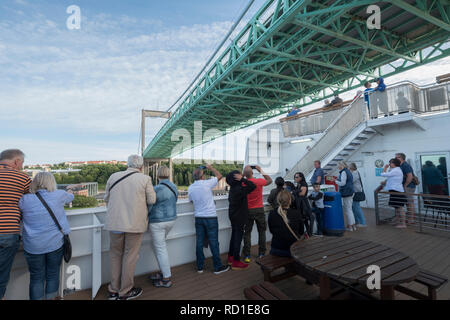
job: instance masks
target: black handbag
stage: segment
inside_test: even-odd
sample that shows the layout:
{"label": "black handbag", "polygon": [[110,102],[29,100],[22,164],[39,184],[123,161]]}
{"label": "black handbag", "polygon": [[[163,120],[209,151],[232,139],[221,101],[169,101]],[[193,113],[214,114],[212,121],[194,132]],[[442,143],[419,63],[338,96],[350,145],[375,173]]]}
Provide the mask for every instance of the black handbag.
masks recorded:
{"label": "black handbag", "polygon": [[60,225],[53,212],[46,202],[39,193],[40,192],[36,192],[36,195],[42,203],[49,213],[57,226],[59,230],[63,235],[64,242],[63,247],[63,252],[64,260],[67,264],[69,262],[72,256],[72,249],[71,242],[69,237],[70,236],[63,233],[62,228]]}
{"label": "black handbag", "polygon": [[361,202],[366,200],[366,196],[365,195],[363,186],[360,174],[359,175],[359,179],[361,184],[362,190],[362,192],[355,192],[353,197],[353,201],[357,202]]}

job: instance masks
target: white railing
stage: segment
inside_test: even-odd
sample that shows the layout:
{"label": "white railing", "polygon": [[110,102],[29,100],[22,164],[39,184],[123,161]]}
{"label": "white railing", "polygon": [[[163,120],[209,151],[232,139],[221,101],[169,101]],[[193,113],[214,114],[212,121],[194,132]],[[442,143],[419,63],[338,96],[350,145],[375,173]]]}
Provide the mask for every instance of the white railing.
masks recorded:
{"label": "white railing", "polygon": [[[370,114],[371,118],[375,118],[399,114],[400,113],[412,112],[418,114],[428,112],[444,111],[450,109],[450,83],[438,84],[419,86],[409,81],[403,81],[391,85],[383,92],[372,92],[369,96]],[[324,111],[301,117],[282,119],[281,126],[285,137],[305,136],[324,132],[345,109],[338,109],[336,110]]]}
{"label": "white railing", "polygon": [[318,113],[307,116],[281,122],[281,126],[285,137],[289,137],[302,136],[320,133],[330,126],[330,125],[342,111],[342,109],[337,109]]}
{"label": "white railing", "polygon": [[420,87],[410,82],[404,82],[389,87],[383,92],[374,92],[369,95],[370,114],[371,118],[375,118],[393,115],[401,113],[412,112],[418,114],[422,113],[448,110],[450,106],[450,83],[436,85],[424,86]]}

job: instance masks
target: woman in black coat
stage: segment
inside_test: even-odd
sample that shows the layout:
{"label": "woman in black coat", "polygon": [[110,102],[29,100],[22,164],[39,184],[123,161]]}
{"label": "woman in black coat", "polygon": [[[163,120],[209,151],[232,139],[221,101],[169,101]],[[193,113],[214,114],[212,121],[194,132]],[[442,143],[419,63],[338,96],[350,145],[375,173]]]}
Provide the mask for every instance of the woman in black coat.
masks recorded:
{"label": "woman in black coat", "polygon": [[277,210],[278,207],[277,198],[278,193],[284,190],[284,186],[285,182],[283,178],[281,177],[277,177],[275,180],[275,182],[276,188],[271,190],[271,191],[267,200],[274,210]]}
{"label": "woman in black coat", "polygon": [[289,257],[291,256],[290,251],[290,246],[296,241],[301,238],[304,233],[304,224],[299,212],[291,207],[292,197],[290,193],[284,190],[278,193],[277,200],[279,206],[277,210],[273,210],[269,213],[268,222],[269,229],[272,234],[271,250],[270,255]]}
{"label": "woman in black coat", "polygon": [[256,189],[256,185],[252,182],[243,177],[240,171],[236,170],[227,174],[226,181],[230,186],[229,197],[229,218],[231,223],[232,233],[230,241],[230,247],[228,255],[228,264],[230,264],[234,270],[245,269],[249,265],[240,261],[240,249],[244,231],[244,227],[248,217],[248,208],[247,195],[251,192]]}
{"label": "woman in black coat", "polygon": [[308,185],[305,178],[304,173],[298,172],[294,174],[294,178],[297,183],[296,187],[292,193],[294,197],[294,203],[291,205],[299,211],[303,219],[308,235],[310,236],[312,235],[312,231],[314,220],[311,207],[307,199],[308,189]]}

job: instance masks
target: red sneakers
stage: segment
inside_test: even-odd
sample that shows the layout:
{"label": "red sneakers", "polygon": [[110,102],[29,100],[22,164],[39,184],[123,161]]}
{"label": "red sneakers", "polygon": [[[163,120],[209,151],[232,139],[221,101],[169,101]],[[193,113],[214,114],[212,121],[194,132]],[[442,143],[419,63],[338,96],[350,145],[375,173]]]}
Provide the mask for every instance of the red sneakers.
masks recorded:
{"label": "red sneakers", "polygon": [[228,256],[228,265],[232,265],[232,264],[234,260],[233,256]]}
{"label": "red sneakers", "polygon": [[243,270],[247,268],[248,268],[249,264],[244,263],[240,261],[233,261],[232,265],[232,269],[235,270]]}

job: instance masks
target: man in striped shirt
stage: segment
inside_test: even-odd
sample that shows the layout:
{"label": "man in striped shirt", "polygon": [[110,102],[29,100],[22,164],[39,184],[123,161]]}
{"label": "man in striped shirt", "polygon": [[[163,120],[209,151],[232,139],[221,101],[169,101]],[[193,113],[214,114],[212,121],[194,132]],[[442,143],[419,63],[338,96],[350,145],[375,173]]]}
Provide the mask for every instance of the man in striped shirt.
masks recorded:
{"label": "man in striped shirt", "polygon": [[19,208],[18,203],[23,194],[28,193],[31,180],[25,173],[21,172],[24,161],[24,153],[16,149],[9,149],[0,153],[0,299],[3,299],[9,279],[11,269],[15,255],[19,247],[20,241],[20,224],[21,214]]}

